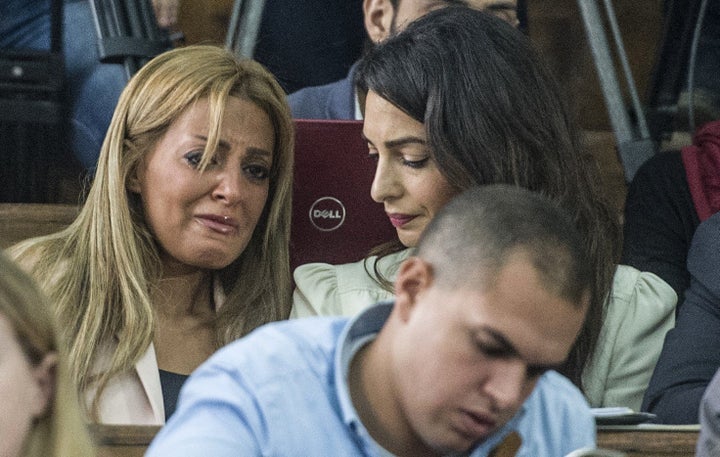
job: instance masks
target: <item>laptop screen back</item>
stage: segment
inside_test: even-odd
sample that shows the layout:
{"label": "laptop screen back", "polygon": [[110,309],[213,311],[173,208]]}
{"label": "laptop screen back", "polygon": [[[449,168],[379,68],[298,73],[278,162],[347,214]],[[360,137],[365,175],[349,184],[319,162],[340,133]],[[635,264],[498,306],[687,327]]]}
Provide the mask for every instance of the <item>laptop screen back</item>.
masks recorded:
{"label": "laptop screen back", "polygon": [[362,121],[318,120],[304,120],[296,119],[295,162],[293,198],[293,213],[290,251],[292,269],[304,263],[321,262],[336,264],[358,261],[365,257],[370,249],[384,242],[396,239],[396,232],[386,215],[382,205],[373,201],[370,192],[376,165],[368,156],[367,144],[362,135]]}

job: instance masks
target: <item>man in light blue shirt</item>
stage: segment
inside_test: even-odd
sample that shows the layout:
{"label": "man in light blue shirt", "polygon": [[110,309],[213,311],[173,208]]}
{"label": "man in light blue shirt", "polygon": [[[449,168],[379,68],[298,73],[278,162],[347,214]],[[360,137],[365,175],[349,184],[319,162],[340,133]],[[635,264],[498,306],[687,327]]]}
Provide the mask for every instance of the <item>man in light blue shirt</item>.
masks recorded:
{"label": "man in light blue shirt", "polygon": [[582,325],[588,306],[589,271],[579,236],[567,216],[541,195],[515,187],[499,185],[471,189],[456,197],[435,216],[423,233],[416,254],[401,265],[395,284],[396,300],[369,308],[355,318],[309,318],[267,325],[216,353],[191,376],[181,392],[178,409],[151,445],[146,456],[424,456],[458,455],[485,456],[515,431],[523,441],[518,456],[562,456],[577,448],[595,446],[595,423],[581,392],[567,380],[550,369],[563,363]]}

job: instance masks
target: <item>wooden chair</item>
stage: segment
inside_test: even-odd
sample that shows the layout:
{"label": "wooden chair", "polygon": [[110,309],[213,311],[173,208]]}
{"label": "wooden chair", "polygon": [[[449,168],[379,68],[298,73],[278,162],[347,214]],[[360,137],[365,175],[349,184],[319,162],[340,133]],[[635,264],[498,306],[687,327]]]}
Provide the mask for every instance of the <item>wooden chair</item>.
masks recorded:
{"label": "wooden chair", "polygon": [[90,433],[98,447],[98,457],[142,457],[150,443],[161,427],[155,426],[118,425],[92,424],[90,427]]}
{"label": "wooden chair", "polygon": [[[629,457],[690,457],[695,455],[695,444],[698,438],[699,426],[650,426],[646,427],[630,426],[599,427],[597,443],[604,453],[579,453],[574,455],[591,455],[596,456],[625,455]],[[93,424],[90,428],[91,433],[99,447],[98,457],[141,457],[159,430],[157,426],[113,425]],[[494,455],[514,455],[517,444],[508,446],[513,449],[509,453],[499,452]]]}
{"label": "wooden chair", "polygon": [[694,457],[695,449],[699,434],[699,425],[677,426],[643,424],[638,426],[606,426],[598,427],[597,438],[597,447],[623,452],[629,457]]}
{"label": "wooden chair", "polygon": [[0,249],[4,249],[24,239],[56,232],[68,226],[75,218],[79,211],[79,207],[73,205],[57,204],[22,203],[0,203]]}

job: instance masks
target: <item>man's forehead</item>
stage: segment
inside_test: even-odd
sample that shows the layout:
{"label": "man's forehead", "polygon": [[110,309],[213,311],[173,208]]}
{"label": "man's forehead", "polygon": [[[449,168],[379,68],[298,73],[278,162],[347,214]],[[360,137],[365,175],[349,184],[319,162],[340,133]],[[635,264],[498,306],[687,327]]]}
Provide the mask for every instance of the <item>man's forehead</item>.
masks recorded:
{"label": "man's forehead", "polygon": [[482,288],[472,287],[457,287],[435,292],[456,306],[458,322],[470,329],[474,334],[493,335],[493,339],[502,340],[512,347],[528,361],[532,363],[552,364],[564,359],[584,321],[587,306],[580,306],[558,295],[547,288],[531,260],[521,251],[509,255],[506,261],[493,277],[492,281]]}
{"label": "man's forehead", "polygon": [[508,22],[513,26],[517,26],[517,0],[431,0],[427,6],[428,11],[442,7],[452,5],[462,5],[470,8],[487,12],[495,15]]}
{"label": "man's forehead", "polygon": [[537,342],[541,344],[528,344],[528,335],[522,332],[516,333],[512,327],[506,328],[498,327],[495,322],[493,322],[469,327],[476,340],[483,341],[487,344],[494,346],[496,350],[500,350],[507,355],[512,355],[520,358],[530,365],[541,366],[545,366],[551,369],[558,367],[565,361],[567,355],[567,351],[557,350],[556,344],[548,344],[548,338],[542,338]]}
{"label": "man's forehead", "polygon": [[415,15],[423,15],[431,11],[453,5],[465,6],[474,9],[484,11],[497,16],[513,25],[517,26],[517,0],[398,0],[396,7],[406,5],[409,11],[415,11]]}
{"label": "man's forehead", "polygon": [[453,4],[462,5],[480,10],[487,10],[491,11],[496,10],[517,10],[517,0],[444,0],[444,4]]}

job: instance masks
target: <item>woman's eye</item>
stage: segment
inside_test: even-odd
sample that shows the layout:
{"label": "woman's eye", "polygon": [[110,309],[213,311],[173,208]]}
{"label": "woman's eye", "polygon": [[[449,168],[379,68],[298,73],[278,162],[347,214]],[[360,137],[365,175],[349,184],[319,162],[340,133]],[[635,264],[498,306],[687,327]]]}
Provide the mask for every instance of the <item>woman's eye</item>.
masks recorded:
{"label": "woman's eye", "polygon": [[373,162],[378,162],[379,158],[379,154],[376,152],[372,152],[372,151],[368,153],[368,159]]}
{"label": "woman's eye", "polygon": [[413,168],[419,169],[424,167],[430,159],[430,157],[429,156],[419,160],[409,160],[403,157],[402,160],[403,165]]}
{"label": "woman's eye", "polygon": [[270,171],[268,167],[260,165],[252,165],[244,168],[245,171],[250,175],[252,179],[260,180],[264,180],[269,177]]}
{"label": "woman's eye", "polygon": [[196,152],[190,152],[186,154],[183,156],[185,161],[193,168],[198,168],[202,158],[202,152]]}
{"label": "woman's eye", "polygon": [[[203,158],[203,151],[193,151],[185,154],[184,159],[193,169],[198,169]],[[213,156],[207,164],[207,168],[215,166],[219,163],[217,157]]]}

